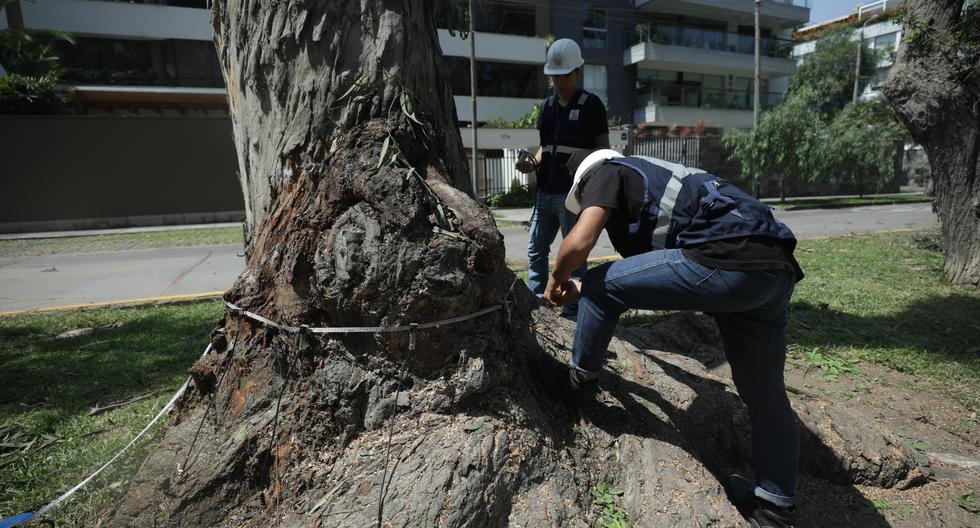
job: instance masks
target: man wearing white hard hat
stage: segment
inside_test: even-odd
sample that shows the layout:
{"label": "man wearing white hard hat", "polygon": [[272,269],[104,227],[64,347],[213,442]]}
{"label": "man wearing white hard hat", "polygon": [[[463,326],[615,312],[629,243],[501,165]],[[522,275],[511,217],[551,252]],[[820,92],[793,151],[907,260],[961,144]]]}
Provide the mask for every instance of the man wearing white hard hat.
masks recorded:
{"label": "man wearing white hard hat", "polygon": [[[772,216],[771,208],[725,180],[698,169],[643,156],[625,157],[607,148],[590,154],[579,164],[565,205],[580,216],[572,231],[564,238],[544,296],[553,306],[578,301],[579,307],[569,374],[569,386],[580,391],[597,382],[607,348],[621,314],[628,309],[701,311],[715,318],[735,384],[747,408],[752,430],[752,458],[756,473],[754,481],[733,475],[736,502],[755,527],[785,527],[794,525],[799,444],[796,420],[787,397],[783,377],[789,304],[796,282],[804,277],[793,255],[797,240],[788,227]],[[603,229],[623,259],[592,268],[579,284],[570,273],[584,263]]]}
{"label": "man wearing white hard hat", "polygon": [[[594,149],[609,146],[605,106],[597,96],[578,88],[584,61],[579,47],[572,39],[559,39],[548,48],[544,73],[549,76],[555,88],[555,93],[543,102],[538,125],[540,146],[533,159],[521,159],[515,167],[523,173],[536,172],[537,188],[529,235],[528,250],[529,265],[528,287],[541,298],[547,281],[550,248],[559,230],[566,237],[575,221],[575,215],[566,210],[564,202],[572,182],[572,175],[568,167],[573,167]],[[564,316],[574,317],[577,306],[571,303],[562,308]],[[578,279],[585,273],[586,267],[584,263],[572,273]]]}

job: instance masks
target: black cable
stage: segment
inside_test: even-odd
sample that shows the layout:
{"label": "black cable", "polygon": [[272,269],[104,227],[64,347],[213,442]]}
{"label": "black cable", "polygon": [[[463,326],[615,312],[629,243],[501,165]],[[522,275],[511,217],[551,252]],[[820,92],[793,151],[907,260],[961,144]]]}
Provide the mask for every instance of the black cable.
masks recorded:
{"label": "black cable", "polygon": [[219,389],[224,376],[230,366],[236,347],[239,343],[241,332],[243,317],[243,313],[241,309],[232,309],[232,314],[236,316],[238,324],[238,335],[235,336],[235,343],[229,348],[227,356],[215,383],[214,388],[211,394],[211,398],[201,418],[200,422],[193,438],[183,465],[178,467],[178,478],[189,469],[190,458],[206,419],[211,410],[215,406],[216,394]]}
{"label": "black cable", "polygon": [[273,467],[273,471],[278,483],[278,489],[275,499],[275,525],[278,526],[281,520],[280,507],[280,498],[283,488],[281,482],[281,477],[278,458],[275,454],[275,446],[277,438],[277,429],[282,399],[289,383],[289,379],[292,369],[293,363],[299,355],[300,351],[305,343],[310,327],[307,325],[300,325],[297,340],[297,352],[290,361],[288,348],[286,351],[287,360],[283,383],[277,401],[273,422],[270,444],[270,454],[273,458],[274,463]]}
{"label": "black cable", "polygon": [[396,388],[394,400],[394,407],[389,424],[381,483],[379,487],[378,513],[377,520],[377,527],[380,528],[382,524],[383,514],[383,510],[388,467],[394,426],[398,412],[398,397],[401,389],[401,385],[411,358],[411,354],[415,349],[418,323],[410,323],[409,347],[403,362],[396,384]]}

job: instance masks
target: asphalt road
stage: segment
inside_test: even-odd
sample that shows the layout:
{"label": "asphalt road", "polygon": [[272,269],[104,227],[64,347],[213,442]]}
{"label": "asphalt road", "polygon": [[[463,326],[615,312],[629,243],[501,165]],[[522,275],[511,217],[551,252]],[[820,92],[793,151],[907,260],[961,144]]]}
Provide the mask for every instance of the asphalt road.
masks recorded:
{"label": "asphalt road", "polygon": [[[30,257],[0,258],[0,313],[88,304],[138,300],[161,297],[195,295],[222,291],[230,287],[243,269],[240,244],[227,245],[116,251],[103,253],[65,254]],[[872,206],[843,209],[819,209],[776,213],[801,239],[828,236],[935,227],[939,224],[928,203],[886,206]],[[505,227],[501,231],[505,238],[506,256],[510,261],[526,261],[527,232],[522,227]],[[524,209],[496,211],[504,219],[516,221],[528,220],[531,211]],[[604,234],[591,255],[596,257],[616,254]],[[552,257],[556,254],[560,239],[552,247]]]}

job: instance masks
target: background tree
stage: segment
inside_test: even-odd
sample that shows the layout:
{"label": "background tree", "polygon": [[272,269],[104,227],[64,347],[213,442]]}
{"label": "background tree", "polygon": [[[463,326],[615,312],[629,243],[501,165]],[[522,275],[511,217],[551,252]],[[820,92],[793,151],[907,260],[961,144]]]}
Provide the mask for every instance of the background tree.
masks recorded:
{"label": "background tree", "polygon": [[[811,92],[811,100],[820,105],[820,110],[829,116],[833,116],[852,101],[855,76],[855,65],[858,43],[853,39],[854,28],[850,26],[835,26],[815,35],[814,52],[804,55],[802,63],[790,79],[788,94],[790,98],[794,95],[803,92]],[[861,77],[869,77],[874,73],[881,57],[864,42],[861,48]]]}
{"label": "background tree", "polygon": [[[814,51],[804,56],[803,63],[790,79],[790,86],[785,98],[774,108],[765,112],[758,127],[747,131],[733,130],[726,134],[724,142],[731,149],[732,157],[740,162],[747,177],[757,176],[763,181],[776,179],[781,200],[785,198],[786,181],[827,183],[835,185],[853,185],[859,194],[881,188],[895,177],[891,163],[901,131],[893,114],[882,110],[881,103],[852,101],[858,42],[852,39],[853,27],[834,27],[820,34],[817,38]],[[870,76],[878,67],[880,55],[862,42],[862,77]]]}
{"label": "background tree", "polygon": [[834,117],[822,136],[807,141],[818,145],[813,154],[813,167],[828,181],[840,184],[849,184],[862,198],[865,193],[878,191],[894,178],[894,157],[896,148],[900,149],[907,134],[888,107],[886,102],[878,100],[869,102],[859,101],[849,104]]}
{"label": "background tree", "polygon": [[761,182],[776,179],[778,185],[778,193],[781,200],[785,199],[785,183],[787,178],[803,181],[818,179],[820,168],[816,164],[819,159],[816,152],[823,126],[823,118],[817,109],[815,93],[806,88],[802,88],[772,110],[766,113],[758,128],[751,130],[736,130],[725,135],[722,142],[732,151],[733,156],[741,162],[743,174],[751,178],[757,176]]}
{"label": "background tree", "polygon": [[[503,247],[490,212],[465,196],[466,166],[434,24],[435,2],[315,0],[284,5],[227,0],[214,3],[212,19],[233,121],[250,232],[245,270],[225,298],[239,307],[293,327],[388,326],[441,320],[507,304],[507,308],[467,321],[410,333],[300,334],[278,329],[230,309],[213,334],[211,350],[191,368],[194,390],[184,396],[155,450],[143,461],[123,497],[101,514],[103,526],[589,526],[598,521],[591,492],[603,482],[624,483],[622,494],[603,494],[604,506],[622,505],[641,526],[737,525],[742,521],[714,477],[749,465],[746,412],[728,384],[709,374],[701,362],[674,354],[655,353],[618,339],[611,345],[616,357],[603,388],[609,401],[573,410],[556,393],[575,328],[539,303],[504,265]],[[861,446],[870,428],[831,404],[808,407],[803,420],[815,431],[832,420],[836,427],[804,435],[805,469],[835,482],[884,486],[911,485],[921,480],[914,454],[894,439]],[[704,320],[683,315],[660,322],[650,333],[629,336],[651,350],[659,334],[694,340],[683,348],[722,356],[717,341],[706,346]]]}
{"label": "background tree", "polygon": [[884,93],[916,143],[923,145],[929,159],[934,180],[935,199],[934,206],[940,220],[945,252],[944,270],[952,283],[970,285],[980,288],[980,121],[980,6],[975,2],[967,6],[963,0],[910,0],[901,19],[904,29],[897,59],[885,83]]}

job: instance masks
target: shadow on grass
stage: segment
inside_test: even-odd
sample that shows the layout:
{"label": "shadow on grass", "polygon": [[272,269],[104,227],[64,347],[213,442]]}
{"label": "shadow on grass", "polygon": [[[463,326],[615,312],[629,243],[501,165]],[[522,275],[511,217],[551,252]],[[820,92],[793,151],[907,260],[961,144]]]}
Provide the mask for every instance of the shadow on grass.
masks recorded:
{"label": "shadow on grass", "polygon": [[850,346],[873,349],[895,349],[896,355],[878,358],[898,370],[913,368],[909,358],[900,356],[897,350],[920,350],[943,362],[956,362],[967,365],[970,375],[980,378],[980,352],[976,347],[980,346],[980,297],[961,293],[930,297],[915,302],[899,312],[885,316],[865,316],[833,309],[818,303],[795,301],[791,305],[788,341],[804,347]]}
{"label": "shadow on grass", "polygon": [[[22,405],[54,408],[65,414],[75,414],[98,403],[106,403],[176,386],[185,378],[186,371],[200,355],[221,309],[202,304],[113,310],[102,313],[34,316],[20,320],[0,321],[0,405]],[[92,333],[78,337],[56,338],[65,329],[84,327],[96,328]]]}

